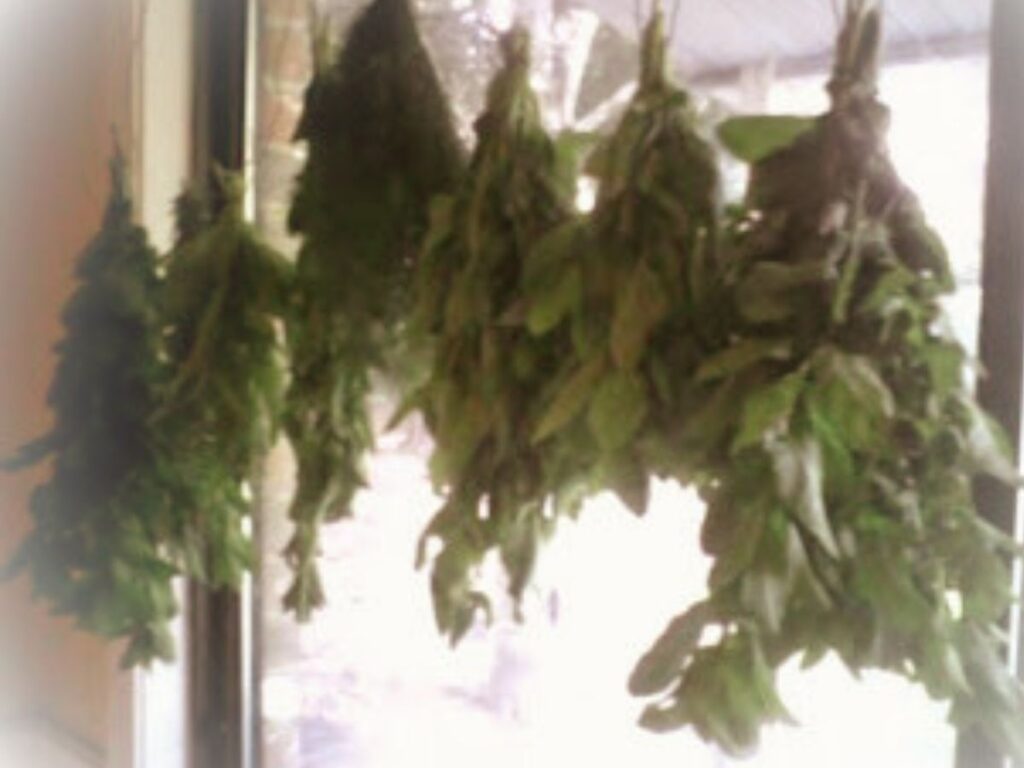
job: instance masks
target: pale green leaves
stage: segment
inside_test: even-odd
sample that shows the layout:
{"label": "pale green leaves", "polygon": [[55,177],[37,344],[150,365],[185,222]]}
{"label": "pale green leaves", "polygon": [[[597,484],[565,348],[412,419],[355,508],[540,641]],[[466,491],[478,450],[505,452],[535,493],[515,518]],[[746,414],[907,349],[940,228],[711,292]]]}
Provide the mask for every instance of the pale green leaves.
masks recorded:
{"label": "pale green leaves", "polygon": [[722,123],[718,128],[718,136],[723,145],[737,158],[751,164],[756,163],[788,147],[815,128],[818,119],[800,116],[778,115],[754,116],[733,118]]}
{"label": "pale green leaves", "polygon": [[1005,435],[993,419],[972,401],[966,398],[962,401],[968,411],[970,423],[967,439],[967,450],[971,466],[975,471],[987,474],[1009,485],[1021,486],[1022,480],[1012,460],[1013,452]]}
{"label": "pale green leaves", "polygon": [[813,438],[805,437],[797,439],[783,440],[769,446],[779,498],[786,503],[795,518],[817,541],[830,556],[838,559],[840,552],[828,517],[823,490],[824,482],[824,467],[821,447]]}

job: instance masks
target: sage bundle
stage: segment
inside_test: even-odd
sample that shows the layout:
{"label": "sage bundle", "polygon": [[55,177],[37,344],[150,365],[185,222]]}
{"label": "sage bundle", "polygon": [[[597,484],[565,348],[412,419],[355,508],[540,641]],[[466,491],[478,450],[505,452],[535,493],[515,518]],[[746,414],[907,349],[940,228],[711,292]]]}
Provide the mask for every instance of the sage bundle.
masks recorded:
{"label": "sage bundle", "polygon": [[433,342],[433,366],[424,385],[409,400],[421,408],[436,443],[430,466],[434,482],[445,494],[444,504],[424,533],[418,561],[423,565],[427,540],[436,536],[444,546],[433,562],[431,585],[437,625],[455,644],[471,626],[478,609],[490,613],[489,599],[474,586],[473,573],[490,551],[498,551],[508,575],[508,591],[518,606],[533,570],[540,542],[552,531],[555,517],[545,505],[552,502],[565,466],[531,440],[530,424],[536,420],[539,397],[569,344],[566,335],[537,339],[528,332],[521,321],[522,282],[528,254],[549,231],[573,218],[574,179],[542,124],[538,100],[530,85],[530,40],[526,32],[515,28],[501,39],[503,65],[490,84],[485,109],[475,124],[478,140],[466,177],[453,196],[437,200],[418,273],[417,325]]}
{"label": "sage bundle", "polygon": [[775,690],[775,669],[797,654],[808,667],[832,651],[852,670],[885,669],[922,685],[933,698],[952,701],[951,720],[958,728],[978,727],[1010,755],[1024,756],[1024,692],[1000,660],[1005,641],[999,625],[1011,601],[1008,558],[1014,547],[975,513],[971,480],[981,473],[1015,484],[1017,476],[1000,431],[975,403],[965,384],[966,355],[944,326],[939,300],[955,283],[941,241],[926,223],[917,200],[898,178],[884,146],[888,113],[876,96],[881,24],[879,11],[870,1],[850,0],[839,39],[828,113],[815,119],[741,118],[723,127],[723,140],[753,166],[745,210],[733,221],[727,277],[733,299],[731,344],[703,363],[697,375],[715,387],[700,418],[707,472],[699,488],[708,505],[701,543],[714,560],[707,598],[674,620],[634,670],[629,687],[635,695],[664,697],[647,708],[641,723],[657,731],[689,726],[734,754],[754,747],[762,723],[790,719]]}
{"label": "sage bundle", "polygon": [[669,438],[689,412],[692,373],[716,333],[716,324],[707,319],[716,313],[715,249],[719,199],[717,163],[711,147],[698,133],[696,112],[688,95],[670,82],[666,70],[666,39],[662,14],[658,10],[646,28],[641,49],[641,74],[637,90],[617,130],[597,147],[589,161],[589,171],[600,183],[595,209],[585,222],[571,223],[554,233],[531,255],[526,282],[527,326],[538,337],[567,327],[572,342],[565,360],[555,371],[543,414],[533,429],[536,444],[559,444],[591,465],[593,487],[612,489],[638,515],[647,509],[650,474],[678,475],[678,451]]}
{"label": "sage bundle", "polygon": [[316,34],[315,69],[295,139],[307,143],[308,160],[299,178],[289,218],[289,228],[303,238],[296,267],[294,307],[286,329],[292,357],[285,426],[298,458],[297,488],[289,514],[296,528],[285,555],[296,576],[283,602],[303,620],[325,601],[316,566],[320,524],[348,516],[355,493],[365,484],[361,463],[374,443],[367,401],[372,373],[395,363],[398,334],[409,300],[415,252],[426,228],[431,197],[451,189],[462,169],[463,157],[448,105],[428,55],[420,39],[409,0],[374,0],[355,22],[345,44],[335,56],[325,29]]}
{"label": "sage bundle", "polygon": [[186,194],[179,201],[179,240],[169,256],[162,307],[165,343],[172,374],[154,419],[173,515],[170,524],[177,551],[189,573],[213,586],[237,588],[252,559],[251,544],[243,523],[250,509],[252,481],[275,438],[281,417],[284,385],[283,359],[275,322],[286,314],[292,269],[243,219],[243,181],[234,175],[222,172],[217,175],[219,212],[210,218],[201,202]]}
{"label": "sage bundle", "polygon": [[34,526],[8,568],[9,576],[27,569],[36,595],[48,601],[56,614],[73,616],[84,629],[109,638],[129,638],[123,666],[171,658],[174,649],[166,624],[178,610],[170,582],[178,570],[164,547],[166,512],[163,495],[154,483],[154,436],[149,423],[165,373],[160,360],[157,259],[144,230],[134,223],[123,156],[118,148],[111,162],[111,188],[101,229],[78,259],[75,274],[79,284],[63,312],[65,338],[57,347],[59,360],[47,400],[55,415],[55,425],[47,435],[28,445],[4,466],[14,471],[52,459],[51,477],[33,491],[30,506]]}

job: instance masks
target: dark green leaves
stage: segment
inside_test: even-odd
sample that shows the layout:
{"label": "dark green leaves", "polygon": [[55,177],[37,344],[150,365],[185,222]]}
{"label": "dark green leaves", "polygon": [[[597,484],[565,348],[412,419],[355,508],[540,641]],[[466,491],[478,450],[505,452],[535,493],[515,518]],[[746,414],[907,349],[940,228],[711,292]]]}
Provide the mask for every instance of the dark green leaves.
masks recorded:
{"label": "dark green leaves", "polygon": [[64,312],[65,337],[58,348],[59,360],[48,398],[56,421],[50,434],[25,447],[7,468],[20,469],[52,458],[52,474],[31,495],[32,530],[15,555],[7,576],[25,570],[31,575],[35,595],[46,600],[57,613],[71,615],[85,629],[107,637],[128,639],[128,648],[121,662],[126,666],[170,658],[174,653],[166,623],[178,612],[170,582],[179,570],[170,545],[173,513],[159,480],[158,440],[150,421],[165,380],[157,313],[160,297],[155,255],[143,231],[133,223],[123,158],[118,150],[111,164],[112,187],[101,229],[80,256],[75,270],[80,281]]}
{"label": "dark green leaves", "polygon": [[562,385],[539,421],[533,435],[533,441],[539,442],[554,434],[571,423],[578,414],[584,411],[593,393],[606,374],[607,364],[603,357],[595,357],[575,373]]}
{"label": "dark green leaves", "polygon": [[274,441],[281,417],[284,379],[283,361],[274,321],[285,314],[291,283],[291,269],[281,256],[269,248],[242,218],[242,184],[239,178],[223,173],[219,178],[224,207],[192,236],[181,236],[169,260],[163,321],[172,378],[153,420],[165,469],[163,480],[173,501],[175,546],[194,574],[217,586],[237,587],[253,556],[242,522],[249,510],[248,486],[259,463]]}
{"label": "dark green leaves", "polygon": [[[409,0],[374,0],[356,20],[343,47],[334,56],[324,34],[317,42],[316,71],[308,89],[297,139],[306,140],[309,158],[298,180],[290,216],[291,229],[302,237],[287,328],[292,371],[285,425],[298,459],[297,491],[288,514],[297,528],[285,554],[297,577],[283,601],[303,621],[324,602],[316,566],[320,523],[349,516],[354,496],[363,484],[362,462],[374,443],[367,407],[371,372],[384,368],[394,375],[419,364],[413,353],[409,362],[400,361],[398,336],[412,298],[413,256],[427,228],[432,197],[452,190],[462,170],[462,155],[446,100],[419,35]],[[452,211],[441,203],[435,207],[431,238],[443,240],[448,234]],[[423,294],[421,303],[436,304],[437,296]]]}
{"label": "dark green leaves", "polygon": [[743,409],[740,430],[732,444],[733,451],[737,452],[747,447],[761,445],[782,436],[789,431],[790,421],[798,400],[803,392],[807,377],[805,371],[799,370],[754,391],[746,401]]}

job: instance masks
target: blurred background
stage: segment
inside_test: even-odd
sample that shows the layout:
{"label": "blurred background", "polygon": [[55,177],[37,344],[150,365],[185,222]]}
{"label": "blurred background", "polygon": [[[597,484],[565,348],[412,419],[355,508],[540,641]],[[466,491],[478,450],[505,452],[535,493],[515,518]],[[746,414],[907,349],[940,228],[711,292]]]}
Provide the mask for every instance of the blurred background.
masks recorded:
{"label": "blurred background", "polygon": [[[546,551],[520,625],[505,605],[493,627],[477,627],[457,651],[449,650],[435,632],[425,575],[412,569],[415,540],[437,505],[425,472],[426,438],[415,425],[384,437],[353,521],[329,529],[324,548],[329,606],[310,625],[298,626],[278,606],[289,575],[279,554],[289,533],[283,512],[291,491],[291,457],[282,445],[270,460],[255,522],[263,564],[242,600],[245,757],[266,768],[613,765],[720,767],[733,764],[691,735],[651,736],[634,727],[638,706],[624,690],[631,664],[669,618],[702,595],[707,565],[698,545],[701,504],[678,488],[659,487],[650,518],[637,522],[610,498],[597,499]],[[160,247],[169,243],[169,202],[189,173],[197,151],[196,26],[220,0],[0,0],[0,309],[0,456],[6,456],[51,424],[44,400],[75,258],[98,225],[106,194],[112,125],[129,151],[139,215]],[[0,768],[87,766],[183,768],[188,758],[188,656],[146,674],[116,672],[118,650],[82,633],[33,602],[25,579],[0,586]],[[950,248],[961,287],[949,307],[957,333],[969,350],[977,347],[985,160],[988,139],[989,3],[982,0],[889,0],[883,98],[893,109],[891,145],[894,160]],[[455,108],[466,142],[496,60],[495,35],[516,20],[532,29],[536,47],[535,81],[550,129],[609,130],[630,97],[644,4],[626,0],[419,0],[421,28]],[[709,121],[744,112],[821,111],[839,5],[823,0],[666,0],[673,24],[673,69],[695,94]],[[786,672],[781,690],[804,727],[772,729],[751,765],[761,767],[953,766],[956,734],[921,690],[878,674],[855,684],[831,658],[811,673]],[[360,0],[254,0],[245,6],[246,160],[253,218],[278,247],[295,252],[284,226],[294,176],[303,163],[303,147],[291,141],[311,67],[310,14],[327,16],[339,36],[364,3]],[[28,528],[27,497],[42,474],[0,475],[0,561],[7,557]],[[744,181],[737,168],[726,169],[736,195]],[[392,405],[382,392],[377,408],[383,417]]]}

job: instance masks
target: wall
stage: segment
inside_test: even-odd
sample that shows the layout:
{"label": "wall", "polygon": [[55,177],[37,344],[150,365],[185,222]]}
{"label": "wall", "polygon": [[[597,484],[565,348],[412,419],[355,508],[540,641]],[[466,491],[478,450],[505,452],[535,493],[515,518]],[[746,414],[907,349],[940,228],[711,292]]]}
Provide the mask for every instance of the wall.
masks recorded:
{"label": "wall", "polygon": [[[46,430],[52,421],[44,400],[55,360],[51,348],[60,337],[59,310],[72,288],[73,260],[97,227],[105,199],[112,124],[118,126],[125,144],[130,147],[132,3],[121,0],[4,0],[0,5],[0,92],[5,96],[0,115],[0,456],[9,456],[20,444]],[[44,606],[31,601],[29,585],[22,579],[0,587],[0,725],[28,716],[41,716],[103,752],[107,746],[113,676],[110,669],[117,650],[74,629],[69,621],[50,617]],[[0,477],[0,560],[6,559],[30,525],[26,504],[33,484],[46,475],[43,470]]]}

